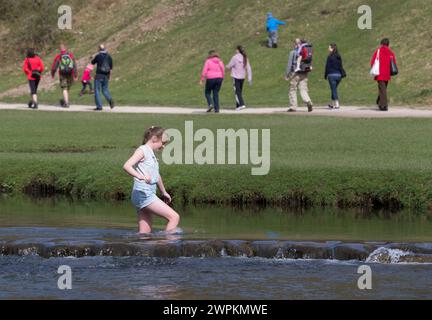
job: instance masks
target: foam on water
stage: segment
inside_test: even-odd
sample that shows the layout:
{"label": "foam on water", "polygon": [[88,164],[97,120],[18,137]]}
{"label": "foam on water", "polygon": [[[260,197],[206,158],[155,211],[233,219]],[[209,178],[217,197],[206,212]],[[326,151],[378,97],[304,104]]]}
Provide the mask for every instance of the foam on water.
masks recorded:
{"label": "foam on water", "polygon": [[404,251],[399,249],[392,249],[384,247],[379,247],[371,253],[365,262],[370,263],[400,263],[401,257],[412,255],[413,253],[408,251]]}

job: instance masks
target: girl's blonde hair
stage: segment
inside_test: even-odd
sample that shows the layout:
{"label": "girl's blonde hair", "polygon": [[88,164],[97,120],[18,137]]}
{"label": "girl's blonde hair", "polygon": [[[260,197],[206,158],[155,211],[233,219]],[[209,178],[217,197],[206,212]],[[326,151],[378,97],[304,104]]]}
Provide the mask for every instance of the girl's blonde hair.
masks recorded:
{"label": "girl's blonde hair", "polygon": [[158,127],[152,126],[145,131],[143,140],[143,144],[145,144],[153,137],[162,138],[163,135],[165,131],[165,129],[161,127]]}

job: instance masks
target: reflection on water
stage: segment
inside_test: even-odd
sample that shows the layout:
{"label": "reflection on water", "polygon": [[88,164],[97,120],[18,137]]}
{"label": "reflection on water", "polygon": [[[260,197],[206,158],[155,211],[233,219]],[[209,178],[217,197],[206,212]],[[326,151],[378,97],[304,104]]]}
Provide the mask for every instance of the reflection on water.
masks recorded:
{"label": "reflection on water", "polygon": [[[264,208],[252,207],[246,208],[193,206],[184,208],[176,208],[181,216],[181,226],[188,238],[221,239],[277,239],[300,240],[347,240],[354,241],[371,240],[394,241],[432,241],[432,213],[419,213],[404,211],[396,213],[354,211],[356,210],[314,209],[302,212],[286,210],[279,208]],[[136,232],[136,215],[129,202],[75,202],[64,199],[53,198],[40,200],[32,200],[28,198],[5,198],[0,200],[0,227],[27,226],[120,228],[129,230],[132,234]],[[161,219],[155,219],[155,231],[163,229],[165,222]]]}

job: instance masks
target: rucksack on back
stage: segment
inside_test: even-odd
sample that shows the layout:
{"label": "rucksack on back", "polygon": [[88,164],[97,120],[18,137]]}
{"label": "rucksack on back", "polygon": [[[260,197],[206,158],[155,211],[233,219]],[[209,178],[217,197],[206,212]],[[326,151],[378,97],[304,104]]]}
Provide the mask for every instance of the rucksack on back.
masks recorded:
{"label": "rucksack on back", "polygon": [[60,73],[64,75],[71,75],[74,68],[74,62],[69,53],[65,53],[60,56],[60,66],[59,64]]}
{"label": "rucksack on back", "polygon": [[311,71],[312,62],[313,56],[313,49],[312,45],[307,43],[302,47],[307,50],[307,55],[305,59],[302,59],[300,66],[300,69],[303,71],[307,72]]}
{"label": "rucksack on back", "polygon": [[109,63],[109,56],[107,53],[104,58],[100,67],[99,66],[99,71],[101,71],[103,73],[107,74],[111,71],[111,67]]}

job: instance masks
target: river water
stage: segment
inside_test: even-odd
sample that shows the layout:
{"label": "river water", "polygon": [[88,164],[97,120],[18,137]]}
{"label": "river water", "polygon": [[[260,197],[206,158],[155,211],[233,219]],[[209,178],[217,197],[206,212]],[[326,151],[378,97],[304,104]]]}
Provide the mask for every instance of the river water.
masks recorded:
{"label": "river water", "polygon": [[[57,199],[34,200],[26,198],[2,198],[0,204],[0,299],[211,299],[432,299],[432,218],[430,214],[405,212],[393,213],[368,213],[357,211],[315,209],[311,211],[297,212],[272,208],[190,207],[176,209],[181,213],[183,234],[167,237],[157,233],[147,236],[136,235],[135,215],[129,203],[107,202],[80,202]],[[60,290],[57,285],[60,276],[57,272],[60,265],[70,266],[72,273],[72,290]],[[358,289],[359,269],[362,265],[370,266],[372,290]],[[164,221],[156,220],[155,229],[161,229]]]}

